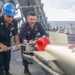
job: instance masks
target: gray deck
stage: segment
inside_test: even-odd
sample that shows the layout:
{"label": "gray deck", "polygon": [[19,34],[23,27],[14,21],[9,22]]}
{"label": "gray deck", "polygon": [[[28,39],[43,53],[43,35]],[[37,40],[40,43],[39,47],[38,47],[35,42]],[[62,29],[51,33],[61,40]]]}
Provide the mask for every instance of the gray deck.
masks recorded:
{"label": "gray deck", "polygon": [[[11,54],[11,58],[10,71],[13,75],[24,75],[24,68],[22,64],[21,54],[20,53],[22,52],[18,51],[13,52]],[[29,64],[29,68],[32,75],[45,75],[44,71],[35,63],[30,65]]]}

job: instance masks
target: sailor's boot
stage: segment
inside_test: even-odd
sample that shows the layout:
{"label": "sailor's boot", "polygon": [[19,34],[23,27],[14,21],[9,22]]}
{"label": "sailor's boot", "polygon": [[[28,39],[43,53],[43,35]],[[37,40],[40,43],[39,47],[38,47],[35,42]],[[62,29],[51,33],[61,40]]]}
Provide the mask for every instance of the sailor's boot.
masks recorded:
{"label": "sailor's boot", "polygon": [[29,71],[28,67],[25,67],[24,72],[25,75],[31,75],[30,71]]}

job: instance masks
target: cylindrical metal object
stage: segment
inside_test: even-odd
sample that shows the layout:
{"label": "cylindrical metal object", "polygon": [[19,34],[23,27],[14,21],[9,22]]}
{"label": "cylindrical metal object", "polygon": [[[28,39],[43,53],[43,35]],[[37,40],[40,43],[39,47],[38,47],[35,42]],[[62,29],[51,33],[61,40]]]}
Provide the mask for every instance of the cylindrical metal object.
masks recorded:
{"label": "cylindrical metal object", "polygon": [[72,52],[71,49],[68,49],[68,46],[56,45],[47,45],[45,49],[45,50],[55,57],[57,61],[58,65],[61,69],[63,71],[66,73],[68,74],[66,75],[75,75],[75,52]]}

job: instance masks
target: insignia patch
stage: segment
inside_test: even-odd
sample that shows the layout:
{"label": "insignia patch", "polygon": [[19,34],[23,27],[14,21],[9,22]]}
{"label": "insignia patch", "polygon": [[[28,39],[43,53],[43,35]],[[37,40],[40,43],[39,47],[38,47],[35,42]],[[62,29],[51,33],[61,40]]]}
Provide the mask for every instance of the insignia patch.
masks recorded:
{"label": "insignia patch", "polygon": [[11,9],[11,13],[14,13],[16,11],[13,9]]}
{"label": "insignia patch", "polygon": [[11,31],[10,36],[12,36],[12,32]]}
{"label": "insignia patch", "polygon": [[13,27],[9,29],[12,31],[13,29],[14,31],[14,27]]}
{"label": "insignia patch", "polygon": [[3,23],[0,24],[3,25]]}
{"label": "insignia patch", "polygon": [[38,28],[33,29],[36,31],[38,31]]}
{"label": "insignia patch", "polygon": [[26,32],[29,33],[30,33],[30,31]]}

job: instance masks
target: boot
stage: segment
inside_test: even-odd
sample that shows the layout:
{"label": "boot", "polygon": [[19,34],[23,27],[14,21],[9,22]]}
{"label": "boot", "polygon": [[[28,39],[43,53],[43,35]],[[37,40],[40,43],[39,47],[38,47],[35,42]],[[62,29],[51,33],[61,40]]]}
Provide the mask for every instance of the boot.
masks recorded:
{"label": "boot", "polygon": [[24,72],[25,75],[31,75],[30,71],[29,71],[28,67],[25,67]]}
{"label": "boot", "polygon": [[9,71],[5,71],[5,75],[12,75]]}

